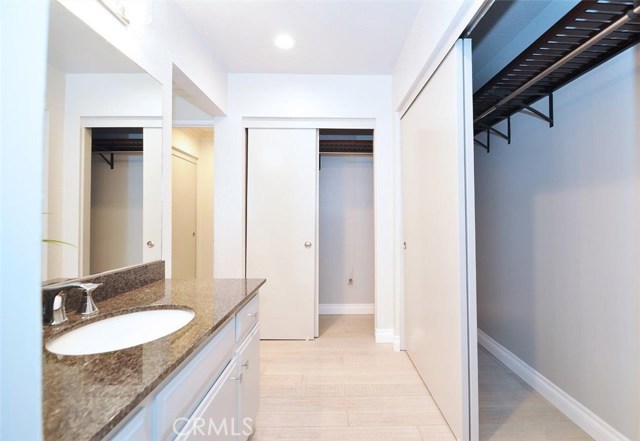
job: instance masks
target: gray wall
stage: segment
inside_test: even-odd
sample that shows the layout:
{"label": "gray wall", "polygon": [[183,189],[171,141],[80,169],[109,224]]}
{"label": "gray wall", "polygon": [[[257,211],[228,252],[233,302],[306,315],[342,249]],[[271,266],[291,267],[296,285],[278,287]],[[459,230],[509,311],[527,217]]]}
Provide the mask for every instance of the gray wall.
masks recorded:
{"label": "gray wall", "polygon": [[93,274],[143,263],[143,155],[139,153],[118,153],[114,155],[115,164],[113,170],[98,154],[92,154],[91,175],[90,266],[90,274]]}
{"label": "gray wall", "polygon": [[[374,304],[374,223],[373,200],[373,157],[337,156],[323,156],[319,179],[319,300],[319,304]],[[346,283],[350,277],[354,278],[352,286]]]}
{"label": "gray wall", "polygon": [[639,440],[639,330],[638,326],[640,275],[640,53],[631,49],[555,93],[555,128],[550,128],[541,120],[522,113],[513,118],[513,144],[509,146],[493,137],[491,154],[476,148],[477,264],[479,328],[508,349],[630,439]]}

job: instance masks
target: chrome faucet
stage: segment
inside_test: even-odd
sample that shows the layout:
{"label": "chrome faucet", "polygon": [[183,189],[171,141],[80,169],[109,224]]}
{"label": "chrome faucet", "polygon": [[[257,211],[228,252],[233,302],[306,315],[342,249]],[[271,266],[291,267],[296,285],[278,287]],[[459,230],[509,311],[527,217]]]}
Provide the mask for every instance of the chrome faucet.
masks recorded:
{"label": "chrome faucet", "polygon": [[70,283],[66,284],[61,284],[50,287],[45,287],[43,291],[43,323],[46,325],[56,326],[66,322],[68,318],[66,314],[66,299],[68,291],[75,289],[79,289],[83,291],[83,295],[79,307],[77,311],[83,318],[92,316],[98,313],[99,310],[94,301],[92,296],[94,291],[103,284],[87,283]]}

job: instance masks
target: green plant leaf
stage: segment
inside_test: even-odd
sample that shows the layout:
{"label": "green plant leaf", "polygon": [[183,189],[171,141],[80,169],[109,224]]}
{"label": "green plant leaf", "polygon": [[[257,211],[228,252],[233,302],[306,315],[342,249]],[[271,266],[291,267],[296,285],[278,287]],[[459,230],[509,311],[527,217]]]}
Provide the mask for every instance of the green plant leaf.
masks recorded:
{"label": "green plant leaf", "polygon": [[68,246],[76,247],[76,245],[64,241],[49,239],[42,239],[42,241],[43,243],[59,245],[70,245]]}

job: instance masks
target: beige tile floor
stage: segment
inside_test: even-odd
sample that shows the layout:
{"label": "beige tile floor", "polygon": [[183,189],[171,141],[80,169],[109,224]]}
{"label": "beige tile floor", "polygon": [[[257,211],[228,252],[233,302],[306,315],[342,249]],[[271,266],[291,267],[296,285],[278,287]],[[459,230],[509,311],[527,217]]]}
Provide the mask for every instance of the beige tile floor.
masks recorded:
{"label": "beige tile floor", "polygon": [[324,316],[320,318],[320,337],[314,341],[261,341],[261,392],[260,413],[257,423],[259,430],[254,438],[259,441],[402,441],[451,440],[455,439],[408,357],[404,352],[394,352],[391,344],[375,344],[373,335],[374,325],[373,316]]}
{"label": "beige tile floor", "polygon": [[[254,441],[433,441],[456,440],[405,352],[394,352],[390,344],[375,344],[373,316],[324,316],[320,318],[320,337],[313,341],[261,341],[261,386],[260,409]],[[487,411],[481,410],[481,439],[512,440],[590,439],[577,437],[579,431],[567,421],[559,418],[551,405],[543,406],[539,399],[515,390],[526,386],[508,377],[509,371],[485,352],[480,355],[481,366],[487,366],[486,375],[480,375],[481,404]],[[517,430],[519,417],[526,419],[528,430],[545,437],[533,438]],[[508,391],[506,404],[502,405],[502,394],[499,390],[499,380],[507,378]],[[532,419],[549,417],[554,423],[542,429],[531,423]],[[508,411],[516,404],[521,411],[514,415]]]}

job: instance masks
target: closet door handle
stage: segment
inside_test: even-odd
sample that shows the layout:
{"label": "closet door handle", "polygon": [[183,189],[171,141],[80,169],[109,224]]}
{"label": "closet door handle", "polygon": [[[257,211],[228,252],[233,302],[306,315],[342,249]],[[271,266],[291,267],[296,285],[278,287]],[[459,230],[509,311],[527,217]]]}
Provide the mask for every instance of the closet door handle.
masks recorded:
{"label": "closet door handle", "polygon": [[304,247],[308,249],[311,248],[312,245],[311,242],[307,241],[306,243],[305,241]]}

